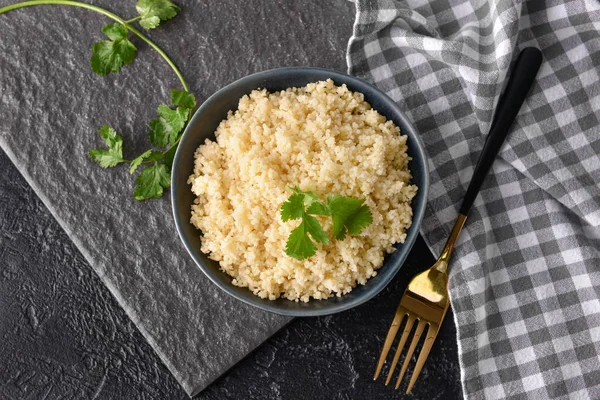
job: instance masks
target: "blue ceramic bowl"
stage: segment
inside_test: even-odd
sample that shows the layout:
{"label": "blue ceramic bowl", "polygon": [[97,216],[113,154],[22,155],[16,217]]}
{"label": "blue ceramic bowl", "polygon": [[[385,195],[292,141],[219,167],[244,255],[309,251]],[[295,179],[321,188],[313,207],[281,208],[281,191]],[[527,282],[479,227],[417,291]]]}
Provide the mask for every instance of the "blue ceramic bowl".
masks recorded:
{"label": "blue ceramic bowl", "polygon": [[[417,237],[423,217],[429,185],[428,165],[421,140],[404,114],[388,96],[368,83],[355,77],[326,69],[316,68],[293,67],[276,69],[258,73],[245,77],[230,84],[218,91],[202,104],[191,120],[184,133],[174,159],[172,175],[172,203],[175,221],[181,239],[187,250],[195,262],[211,281],[230,295],[246,303],[264,310],[288,316],[316,316],[330,314],[350,309],[371,299],[389,283],[403,264]],[[218,263],[210,259],[200,251],[200,240],[201,232],[190,223],[191,208],[194,198],[191,188],[187,181],[193,170],[195,150],[207,139],[215,139],[214,132],[221,121],[226,118],[229,110],[235,110],[241,97],[255,89],[264,88],[271,92],[283,90],[292,87],[302,87],[309,83],[329,79],[330,77],[337,85],[346,84],[350,90],[363,93],[367,102],[376,110],[399,126],[402,133],[408,136],[408,152],[412,159],[409,166],[413,176],[413,181],[420,189],[412,204],[414,214],[412,226],[409,230],[404,244],[398,244],[395,252],[385,258],[384,265],[378,270],[378,274],[363,285],[359,285],[348,294],[326,300],[312,300],[308,303],[291,301],[284,299],[272,301],[259,298],[246,288],[233,286],[231,282],[232,278],[220,270]]]}

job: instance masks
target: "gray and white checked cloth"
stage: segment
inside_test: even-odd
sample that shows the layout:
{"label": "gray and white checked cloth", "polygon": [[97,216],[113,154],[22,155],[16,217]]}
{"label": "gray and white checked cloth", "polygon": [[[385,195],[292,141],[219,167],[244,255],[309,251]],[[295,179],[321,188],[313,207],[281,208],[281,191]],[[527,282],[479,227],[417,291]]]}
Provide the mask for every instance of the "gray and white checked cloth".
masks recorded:
{"label": "gray and white checked cloth", "polygon": [[542,399],[551,398],[600,399],[600,3],[596,0],[405,0],[357,0],[357,20],[348,47],[349,72],[374,83],[401,106],[423,138],[431,169],[431,186],[426,215],[421,232],[434,253],[439,254],[453,223],[491,123],[494,110],[511,65],[521,48],[532,46],[541,49],[545,58],[535,84],[519,114],[510,135],[476,201],[454,253],[450,276],[450,291],[457,329],[463,391],[466,399]]}

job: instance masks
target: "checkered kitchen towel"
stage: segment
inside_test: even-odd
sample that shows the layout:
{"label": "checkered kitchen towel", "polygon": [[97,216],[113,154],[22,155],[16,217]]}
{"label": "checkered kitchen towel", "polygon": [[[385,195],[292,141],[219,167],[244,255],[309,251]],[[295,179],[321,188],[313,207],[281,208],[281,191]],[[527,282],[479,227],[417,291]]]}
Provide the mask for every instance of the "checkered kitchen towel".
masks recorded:
{"label": "checkered kitchen towel", "polygon": [[455,252],[450,275],[450,293],[457,326],[463,390],[467,399],[544,399],[549,398],[600,399],[600,3],[596,0],[403,0],[357,0],[357,20],[348,50],[349,72],[374,83],[402,107],[423,137],[431,169],[431,189],[422,233],[433,251],[438,255],[453,224],[489,127],[508,69],[522,47],[533,46],[541,49],[545,57],[536,83],[517,118],[515,125],[474,205]]}

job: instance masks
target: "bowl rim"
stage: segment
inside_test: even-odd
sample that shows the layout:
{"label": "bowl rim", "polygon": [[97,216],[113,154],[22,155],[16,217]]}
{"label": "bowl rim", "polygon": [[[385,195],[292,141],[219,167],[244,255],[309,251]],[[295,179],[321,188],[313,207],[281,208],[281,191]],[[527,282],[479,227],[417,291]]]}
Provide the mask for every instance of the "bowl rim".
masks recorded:
{"label": "bowl rim", "polygon": [[[182,146],[178,146],[173,160],[170,191],[171,197],[172,212],[179,237],[190,256],[196,265],[210,281],[226,293],[236,299],[259,309],[284,316],[295,317],[324,316],[348,310],[369,301],[382,291],[392,280],[405,262],[407,257],[415,243],[421,227],[427,203],[430,181],[428,160],[423,142],[413,125],[393,99],[374,85],[360,78],[340,72],[325,68],[313,67],[280,67],[250,74],[229,83],[218,90],[210,96],[200,105],[187,125],[181,138],[181,142],[190,132],[192,127],[202,115],[204,110],[209,107],[213,101],[224,93],[248,81],[258,81],[268,78],[276,73],[290,73],[325,72],[335,81],[339,78],[352,81],[358,85],[370,87],[396,114],[397,119],[401,120],[403,124],[409,127],[410,133],[404,133],[416,142],[416,152],[421,154],[423,170],[423,183],[418,189],[422,194],[422,201],[415,213],[415,207],[413,207],[413,219],[404,243],[402,244],[406,249],[395,270],[386,280],[379,282],[378,287],[368,292],[364,295],[345,302],[322,308],[297,310],[281,308],[274,302],[266,303],[254,302],[252,297],[247,298],[239,296],[233,289],[231,282],[227,285],[216,279],[196,256],[195,251],[184,235],[182,225],[184,223],[190,223],[189,218],[182,221],[177,214],[178,208],[175,195],[176,188],[174,171],[183,153]],[[220,274],[226,273],[220,270],[213,271]],[[253,294],[257,300],[262,299]],[[319,301],[314,298],[309,301]],[[369,284],[368,280],[365,286]]]}

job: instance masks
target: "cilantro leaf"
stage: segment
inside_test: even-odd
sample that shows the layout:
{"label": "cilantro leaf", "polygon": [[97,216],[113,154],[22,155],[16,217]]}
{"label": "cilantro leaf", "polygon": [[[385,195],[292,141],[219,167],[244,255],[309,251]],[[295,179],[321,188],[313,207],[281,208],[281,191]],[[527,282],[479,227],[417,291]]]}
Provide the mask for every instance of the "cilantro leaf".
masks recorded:
{"label": "cilantro leaf", "polygon": [[130,174],[133,174],[138,167],[145,161],[159,161],[163,159],[163,153],[158,151],[148,150],[143,153],[132,161],[131,160],[130,167]]}
{"label": "cilantro leaf", "polygon": [[176,106],[181,106],[190,109],[194,109],[196,106],[196,100],[194,95],[186,91],[181,91],[176,89],[172,89],[171,95],[172,103]]}
{"label": "cilantro leaf", "polygon": [[304,195],[304,200],[307,207],[312,203],[316,201],[320,201],[318,197],[314,192],[310,191],[303,191],[297,187],[293,187],[289,186],[287,187],[292,191],[297,194]]}
{"label": "cilantro leaf", "polygon": [[151,131],[149,133],[151,143],[158,147],[164,147],[168,144],[173,145],[177,140],[187,121],[189,114],[189,108],[179,107],[174,110],[164,104],[160,104],[157,110],[159,117],[150,122]]}
{"label": "cilantro leaf", "polygon": [[347,233],[354,235],[359,234],[363,228],[371,224],[373,219],[369,207],[364,204],[365,200],[337,195],[328,196],[326,204],[322,202],[316,194],[310,191],[303,191],[297,187],[288,187],[293,193],[281,207],[281,217],[284,222],[289,220],[302,219],[301,224],[291,232],[286,245],[285,251],[287,255],[301,260],[310,257],[316,253],[316,246],[313,241],[329,245],[329,239],[319,222],[313,215],[331,216],[333,221],[333,236],[339,240],[344,240]]}
{"label": "cilantro leaf", "polygon": [[135,58],[137,49],[128,38],[128,29],[123,25],[119,23],[105,25],[102,30],[110,40],[104,40],[94,43],[92,50],[93,54],[90,60],[92,69],[96,73],[100,75],[106,75],[111,72],[116,73],[120,71],[121,67],[125,64],[131,64]]}
{"label": "cilantro leaf", "polygon": [[288,198],[288,199],[281,207],[281,217],[284,222],[290,220],[302,218],[304,211],[304,195],[300,194],[294,194]]}
{"label": "cilantro leaf", "polygon": [[154,29],[158,27],[161,21],[159,17],[157,16],[147,16],[149,17],[145,17],[140,20],[140,24],[143,28],[148,29]]}
{"label": "cilantro leaf", "polygon": [[91,149],[88,153],[93,159],[95,161],[103,168],[109,168],[114,167],[123,161],[122,157],[117,153],[110,150],[98,149]]}
{"label": "cilantro leaf", "polygon": [[326,232],[322,228],[322,227],[316,218],[310,215],[304,215],[303,222],[305,225],[306,232],[310,233],[311,237],[317,242],[327,245],[329,244],[329,239]]}
{"label": "cilantro leaf", "polygon": [[158,118],[150,121],[149,125],[151,129],[149,133],[150,141],[154,146],[161,147],[165,147],[169,140],[169,126]]}
{"label": "cilantro leaf", "polygon": [[110,148],[114,147],[120,143],[122,144],[122,137],[118,135],[114,129],[108,125],[103,125],[98,131],[100,135],[104,140],[107,146]]}
{"label": "cilantro leaf", "polygon": [[147,150],[147,151],[143,153],[132,161],[131,160],[130,167],[130,174],[133,174],[135,171],[142,163],[152,152],[152,150]]}
{"label": "cilantro leaf", "polygon": [[307,208],[307,214],[318,215],[328,216],[332,214],[331,213],[328,207],[320,201],[313,201]]}
{"label": "cilantro leaf", "polygon": [[154,29],[159,25],[161,21],[165,21],[174,18],[180,10],[180,8],[169,0],[139,0],[136,6],[136,9],[141,17],[140,24],[144,29]]}
{"label": "cilantro leaf", "polygon": [[172,166],[175,154],[177,150],[177,146],[173,146],[164,153],[164,156],[163,161],[169,170],[173,167]]}
{"label": "cilantro leaf", "polygon": [[170,187],[170,174],[167,168],[164,164],[155,164],[155,165],[144,168],[138,176],[136,180],[136,186],[134,193],[136,200],[142,200],[152,198],[157,198],[162,196],[163,190]]}
{"label": "cilantro leaf", "polygon": [[119,23],[109,24],[102,28],[102,32],[112,40],[115,41],[120,40],[127,39],[128,35],[128,30],[124,25]]}
{"label": "cilantro leaf", "polygon": [[[302,219],[301,224],[291,232],[287,242],[285,251],[287,255],[301,260],[310,257],[316,253],[317,248],[313,241],[325,244],[329,244],[329,238],[317,219],[311,215],[311,208],[315,211],[322,212],[326,207],[313,192],[304,192],[297,188],[289,188],[294,192],[281,207],[281,217],[284,222],[289,220]],[[308,210],[305,209],[308,203]]]}
{"label": "cilantro leaf", "polygon": [[317,247],[308,235],[310,233],[312,239],[320,243],[329,244],[329,240],[327,235],[316,218],[306,214],[303,214],[301,224],[291,232],[286,245],[285,251],[287,255],[300,260],[308,258],[312,256],[316,253]]}
{"label": "cilantro leaf", "polygon": [[108,147],[108,150],[104,149],[91,149],[88,153],[92,158],[95,161],[103,168],[107,168],[114,167],[120,163],[126,161],[123,159],[122,146],[122,137],[118,135],[114,129],[107,125],[103,125],[98,131]]}
{"label": "cilantro leaf", "polygon": [[307,208],[307,213],[315,215],[330,215],[329,211],[327,207],[319,198],[314,192],[310,191],[303,191],[297,187],[287,186],[290,190],[299,195],[304,195],[304,204]]}
{"label": "cilantro leaf", "polygon": [[317,249],[316,246],[308,236],[306,231],[305,222],[303,221],[299,226],[292,231],[287,241],[285,251],[287,255],[300,260],[308,258],[314,255]]}
{"label": "cilantro leaf", "polygon": [[335,195],[327,197],[327,205],[331,213],[333,224],[333,229],[332,233],[334,237],[339,240],[344,240],[347,232],[352,235],[359,234],[363,228],[372,223],[372,215],[370,209],[364,203],[365,199],[360,199]]}

